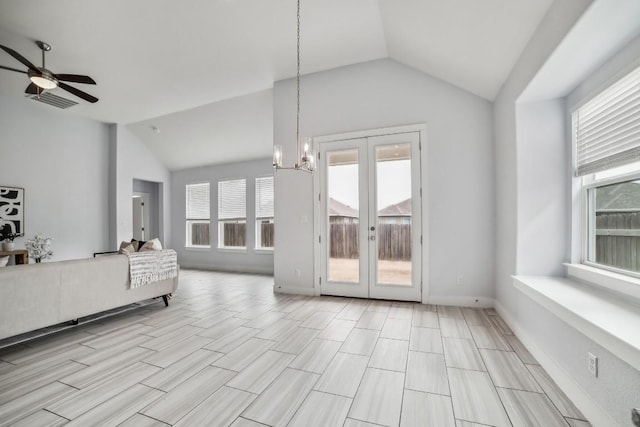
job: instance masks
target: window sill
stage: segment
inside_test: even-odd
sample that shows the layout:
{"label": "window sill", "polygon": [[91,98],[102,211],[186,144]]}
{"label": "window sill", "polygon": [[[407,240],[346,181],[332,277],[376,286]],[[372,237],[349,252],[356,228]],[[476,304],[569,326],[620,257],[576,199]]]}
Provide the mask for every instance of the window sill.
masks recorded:
{"label": "window sill", "polygon": [[193,246],[185,246],[185,251],[205,252],[209,252],[211,249],[211,247],[210,246],[204,247],[206,246],[197,246],[199,247]]}
{"label": "window sill", "polygon": [[640,335],[636,326],[640,324],[640,307],[602,289],[567,278],[561,277],[529,276],[512,276],[516,288],[582,333],[617,356],[636,369],[640,369]]}
{"label": "window sill", "polygon": [[571,278],[586,282],[598,287],[605,288],[631,297],[640,302],[640,279],[626,275],[587,265],[581,264],[574,264],[564,263],[567,270],[567,275]]}
{"label": "window sill", "polygon": [[217,252],[236,253],[247,253],[247,248],[245,247],[241,248],[227,247],[220,247],[216,249],[219,251]]}
{"label": "window sill", "polygon": [[272,248],[254,248],[254,253],[258,254],[269,255],[273,255],[274,253],[274,249]]}

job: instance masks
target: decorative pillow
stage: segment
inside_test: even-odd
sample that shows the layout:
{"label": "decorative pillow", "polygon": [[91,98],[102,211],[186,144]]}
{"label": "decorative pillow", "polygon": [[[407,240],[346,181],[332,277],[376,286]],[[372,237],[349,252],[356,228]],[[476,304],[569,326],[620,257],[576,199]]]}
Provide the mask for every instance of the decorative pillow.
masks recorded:
{"label": "decorative pillow", "polygon": [[138,251],[140,252],[157,250],[161,250],[163,249],[161,243],[157,237],[153,239],[146,242],[140,247]]}
{"label": "decorative pillow", "polygon": [[134,244],[134,247],[136,251],[139,251],[146,242],[144,241],[139,241],[135,239],[132,239],[131,242],[132,243]]}
{"label": "decorative pillow", "polygon": [[0,267],[5,267],[7,265],[9,258],[9,256],[2,256],[4,257],[0,257]]}
{"label": "decorative pillow", "polygon": [[118,252],[120,254],[128,254],[136,252],[136,249],[134,243],[123,241],[120,246],[120,248]]}

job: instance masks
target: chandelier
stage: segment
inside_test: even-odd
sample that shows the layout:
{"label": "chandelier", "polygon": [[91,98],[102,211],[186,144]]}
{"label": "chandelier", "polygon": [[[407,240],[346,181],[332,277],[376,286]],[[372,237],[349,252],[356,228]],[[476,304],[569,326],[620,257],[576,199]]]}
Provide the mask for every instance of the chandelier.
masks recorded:
{"label": "chandelier", "polygon": [[296,163],[290,167],[286,167],[282,166],[283,160],[283,152],[282,145],[274,145],[273,154],[273,166],[276,170],[281,169],[288,169],[299,170],[312,173],[315,168],[315,150],[313,146],[313,140],[310,138],[304,138],[304,142],[300,137],[300,0],[297,0],[297,64],[296,87],[297,102],[296,107]]}

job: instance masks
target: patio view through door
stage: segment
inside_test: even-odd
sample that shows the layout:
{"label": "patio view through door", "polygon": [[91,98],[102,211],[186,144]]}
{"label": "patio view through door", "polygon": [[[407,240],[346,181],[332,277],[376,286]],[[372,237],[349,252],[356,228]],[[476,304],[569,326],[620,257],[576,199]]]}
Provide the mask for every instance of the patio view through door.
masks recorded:
{"label": "patio view through door", "polygon": [[419,131],[389,135],[326,142],[320,143],[320,243],[321,253],[320,268],[321,294],[329,295],[413,301],[421,301],[421,217]]}

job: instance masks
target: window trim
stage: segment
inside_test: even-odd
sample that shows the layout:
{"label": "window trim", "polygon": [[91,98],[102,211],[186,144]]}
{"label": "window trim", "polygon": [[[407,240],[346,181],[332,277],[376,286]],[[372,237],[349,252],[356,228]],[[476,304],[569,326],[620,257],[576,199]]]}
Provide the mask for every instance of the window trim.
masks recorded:
{"label": "window trim", "polygon": [[[596,178],[598,174],[606,173],[607,170],[592,172],[581,176],[577,174],[577,157],[576,128],[574,122],[574,113],[602,93],[639,67],[640,62],[634,61],[613,74],[590,92],[567,108],[567,126],[570,139],[571,153],[570,193],[573,198],[571,220],[572,239],[571,245],[571,263],[565,263],[567,277],[607,291],[612,291],[617,294],[632,298],[636,303],[640,303],[640,273],[608,266],[589,261],[589,247],[595,247],[590,242],[589,226],[590,202],[588,192],[594,188],[636,179],[640,179],[640,165],[636,170],[628,172],[621,171],[620,174]],[[622,166],[613,166],[610,170],[614,170]]]}
{"label": "window trim", "polygon": [[[241,252],[247,250],[246,242],[247,234],[247,225],[248,223],[246,217],[244,218],[231,218],[227,219],[217,220],[218,234],[218,242],[217,249],[224,251],[228,251]],[[244,221],[245,225],[245,246],[224,246],[224,234],[223,225],[227,222],[236,222],[238,221]]]}
{"label": "window trim", "polygon": [[[190,224],[195,223],[207,223],[211,227],[211,220],[193,219],[185,219],[185,231],[186,235],[185,248],[192,249],[210,249],[212,244],[206,245],[197,245],[189,243],[190,232],[189,228]],[[209,243],[211,240],[211,231],[209,227]]]}
{"label": "window trim", "polygon": [[262,248],[254,248],[254,253],[258,254],[262,254],[266,255],[273,254],[275,249],[274,247],[264,247]]}
{"label": "window trim", "polygon": [[260,226],[259,222],[265,220],[272,220],[275,226],[275,215],[272,217],[256,217],[254,222],[255,226],[255,240],[254,249],[257,251],[268,251],[272,252],[275,246],[267,247],[260,246],[261,238],[261,233]]}
{"label": "window trim", "polygon": [[223,253],[247,253],[248,251],[247,247],[219,247],[218,246],[217,251]]}
{"label": "window trim", "polygon": [[582,223],[581,250],[580,264],[584,265],[591,268],[602,270],[619,275],[628,276],[635,279],[640,279],[640,272],[636,272],[591,261],[592,257],[590,251],[594,250],[595,242],[595,234],[590,234],[590,215],[592,208],[593,200],[589,193],[593,190],[600,187],[636,180],[640,180],[640,164],[637,171],[623,173],[605,178],[596,178],[597,172],[580,177],[576,177],[581,183],[581,219]]}
{"label": "window trim", "polygon": [[[245,176],[230,178],[232,177],[227,177],[217,180],[217,200],[218,202],[216,223],[217,221],[217,232],[218,236],[217,249],[223,252],[246,252],[247,248],[246,243],[248,235],[247,232],[248,217],[247,212],[247,188],[248,178]],[[221,193],[220,185],[225,182],[240,181],[240,180],[244,181],[244,217],[240,218],[228,218],[220,219],[221,199],[220,201]],[[233,221],[238,221],[243,219],[245,222],[245,246],[224,246],[224,233],[221,226],[224,222]]]}
{"label": "window trim", "polygon": [[[211,249],[211,181],[200,181],[198,182],[193,182],[185,184],[185,198],[184,196],[185,204],[185,244],[183,248],[193,250],[207,250]],[[195,185],[201,185],[206,184],[209,186],[209,219],[199,219],[187,218],[186,212],[188,205],[188,192],[187,187]],[[189,222],[195,222],[198,221],[203,223],[208,222],[209,226],[209,245],[194,245],[189,242],[190,231],[189,230]]]}
{"label": "window trim", "polygon": [[[266,247],[260,246],[261,239],[260,228],[258,222],[264,220],[272,220],[275,226],[275,175],[271,174],[272,175],[260,175],[254,177],[254,183],[255,187],[254,190],[255,202],[256,208],[254,214],[254,226],[255,230],[254,243],[254,251],[259,254],[261,251],[265,253],[273,253],[274,249],[274,246],[270,247]],[[272,187],[274,191],[274,196],[273,216],[266,217],[258,216],[258,211],[257,207],[258,201],[258,193],[257,195],[258,184],[257,183],[259,179],[263,179],[266,178],[272,178]]]}

